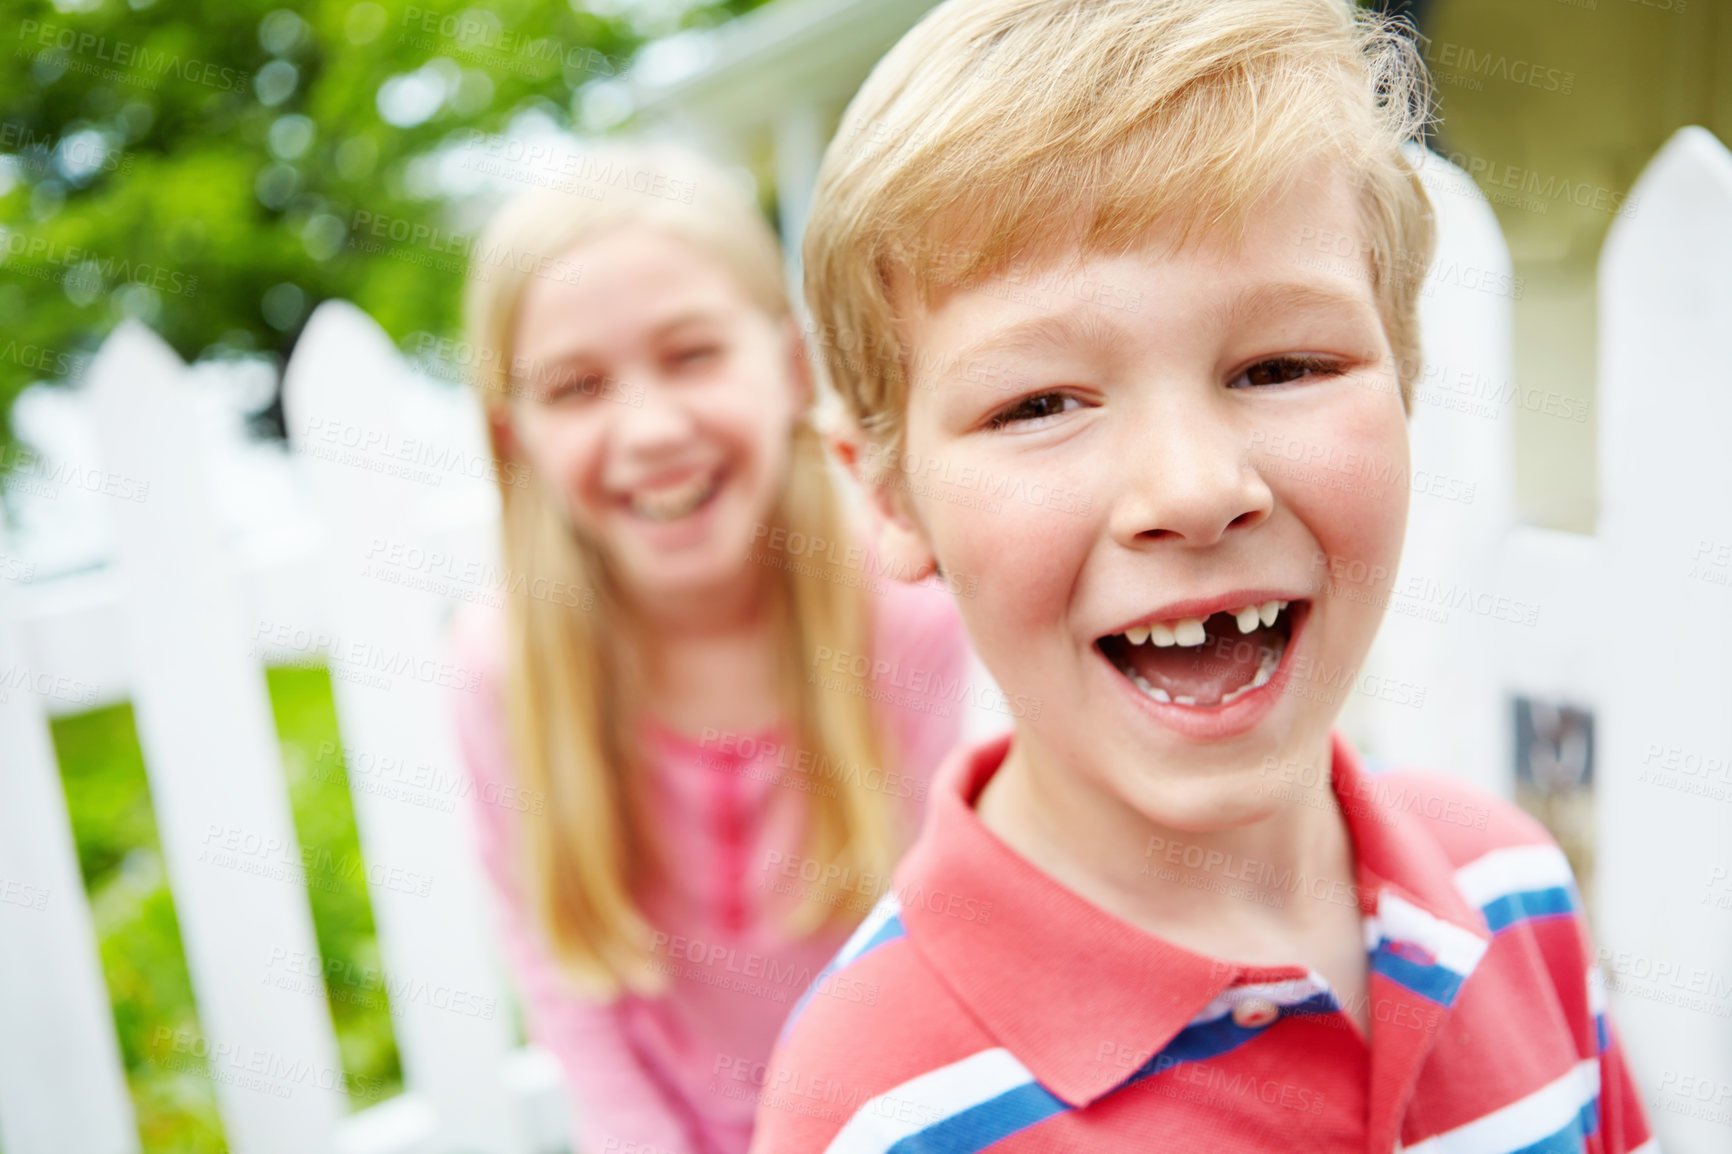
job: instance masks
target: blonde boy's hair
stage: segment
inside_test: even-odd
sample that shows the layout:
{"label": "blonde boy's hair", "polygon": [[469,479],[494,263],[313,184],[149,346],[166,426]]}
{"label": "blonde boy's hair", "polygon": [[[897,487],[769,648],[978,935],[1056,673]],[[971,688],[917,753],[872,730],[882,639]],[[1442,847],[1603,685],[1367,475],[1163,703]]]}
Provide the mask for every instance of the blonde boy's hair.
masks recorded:
{"label": "blonde boy's hair", "polygon": [[1402,146],[1430,120],[1430,91],[1421,60],[1399,22],[1354,8],[1350,0],[949,0],[930,13],[881,60],[849,106],[822,164],[805,239],[806,289],[825,364],[848,413],[881,445],[899,444],[909,383],[920,371],[898,339],[891,281],[908,279],[927,305],[941,291],[979,281],[1065,241],[1084,251],[1129,251],[1159,222],[1176,226],[1179,244],[1203,234],[1241,235],[1256,200],[1311,163],[1328,162],[1351,179],[1359,200],[1368,268],[1405,405],[1419,367],[1418,293],[1436,244],[1431,205]]}
{"label": "blonde boy's hair", "polygon": [[[502,554],[510,580],[506,608],[506,713],[516,785],[540,803],[520,818],[516,867],[538,930],[574,986],[595,998],[657,994],[666,986],[653,957],[655,929],[643,898],[666,866],[644,760],[632,730],[644,703],[626,696],[646,668],[640,638],[606,556],[576,531],[547,483],[515,484],[518,471],[530,469],[495,430],[492,442],[502,503]],[[488,412],[498,415],[548,367],[527,363],[512,348],[521,300],[537,275],[582,275],[566,257],[575,247],[620,227],[647,227],[678,239],[731,274],[757,307],[775,322],[790,323],[780,246],[754,204],[722,171],[691,152],[665,145],[606,144],[588,151],[571,190],[523,193],[499,212],[474,250],[466,292],[466,325],[474,356],[472,382]],[[820,559],[801,568],[765,565],[778,634],[783,715],[800,758],[786,785],[803,807],[804,854],[831,869],[789,913],[785,928],[795,935],[852,924],[861,916],[839,879],[889,872],[901,845],[899,800],[868,787],[870,766],[890,768],[863,675],[846,674],[821,686],[802,675],[814,651],[869,652],[873,615],[865,592]],[[809,413],[793,424],[787,473],[769,518],[770,528],[824,540],[845,540],[850,530]],[[543,588],[594,592],[593,605],[571,604],[572,597],[534,595]],[[741,563],[786,560],[755,555]]]}

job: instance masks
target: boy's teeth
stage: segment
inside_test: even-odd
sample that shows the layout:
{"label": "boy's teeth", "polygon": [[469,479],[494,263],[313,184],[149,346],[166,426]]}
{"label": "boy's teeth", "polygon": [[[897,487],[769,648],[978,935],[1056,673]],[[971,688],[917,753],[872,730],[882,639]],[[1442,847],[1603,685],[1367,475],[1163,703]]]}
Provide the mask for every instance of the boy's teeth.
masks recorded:
{"label": "boy's teeth", "polygon": [[[1187,617],[1168,623],[1155,622],[1123,630],[1123,635],[1133,646],[1151,642],[1159,647],[1181,646],[1192,647],[1204,644],[1206,640],[1205,618]],[[1250,605],[1228,612],[1235,618],[1240,634],[1248,634],[1260,627],[1272,626],[1280,614],[1290,603],[1284,600],[1272,600],[1256,605]]]}
{"label": "boy's teeth", "polygon": [[[1266,650],[1261,658],[1258,669],[1249,683],[1221,697],[1217,705],[1225,705],[1248,693],[1268,684],[1280,662],[1281,654],[1280,650]],[[1171,695],[1163,688],[1155,686],[1139,673],[1126,670],[1127,676],[1146,694],[1156,701],[1194,707],[1198,704],[1196,697],[1189,695]]]}
{"label": "boy's teeth", "polygon": [[1187,617],[1175,622],[1172,631],[1177,644],[1181,646],[1192,647],[1204,644],[1207,636],[1203,618]]}
{"label": "boy's teeth", "polygon": [[1154,686],[1139,674],[1132,673],[1131,677],[1141,690],[1155,700],[1170,704],[1173,700],[1165,689]]}
{"label": "boy's teeth", "polygon": [[1251,682],[1223,696],[1220,703],[1224,705],[1229,703],[1246,693],[1250,692],[1268,683],[1280,659],[1270,653],[1266,653],[1260,664],[1257,672]]}
{"label": "boy's teeth", "polygon": [[[1206,643],[1208,636],[1204,618],[1190,617],[1166,623],[1158,622],[1126,629],[1122,635],[1134,646],[1152,642],[1159,647],[1195,647]],[[1280,663],[1286,643],[1284,638],[1272,647],[1263,646],[1257,669],[1249,682],[1209,703],[1212,707],[1226,705],[1244,695],[1268,684]],[[1253,632],[1260,626],[1271,626],[1289,605],[1287,601],[1274,600],[1229,611],[1243,633]],[[1198,698],[1191,694],[1173,694],[1151,682],[1124,663],[1119,668],[1147,695],[1156,701],[1192,707],[1199,706]]]}

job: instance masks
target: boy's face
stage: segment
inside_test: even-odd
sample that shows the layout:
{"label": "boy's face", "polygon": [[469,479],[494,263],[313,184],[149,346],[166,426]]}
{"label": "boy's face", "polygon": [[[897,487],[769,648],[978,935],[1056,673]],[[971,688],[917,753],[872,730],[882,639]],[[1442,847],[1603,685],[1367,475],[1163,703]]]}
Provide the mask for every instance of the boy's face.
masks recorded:
{"label": "boy's face", "polygon": [[1280,760],[1314,761],[1373,638],[1399,558],[1408,503],[1406,422],[1365,261],[1317,261],[1307,238],[1363,235],[1347,185],[1321,172],[1265,203],[1238,251],[1214,237],[1172,253],[1159,244],[1122,256],[1067,253],[940,297],[925,309],[900,285],[911,362],[924,367],[909,390],[904,447],[878,496],[895,510],[883,541],[916,571],[930,558],[975,586],[958,606],[981,658],[1018,711],[1018,757],[1039,759],[1071,781],[1112,796],[1166,826],[1198,830],[1253,822],[1279,808]]}

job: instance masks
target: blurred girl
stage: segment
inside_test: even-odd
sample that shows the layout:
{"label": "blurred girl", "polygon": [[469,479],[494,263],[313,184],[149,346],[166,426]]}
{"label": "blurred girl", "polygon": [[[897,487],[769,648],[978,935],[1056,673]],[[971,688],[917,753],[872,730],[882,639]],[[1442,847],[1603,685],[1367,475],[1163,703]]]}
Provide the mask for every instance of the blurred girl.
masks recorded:
{"label": "blurred girl", "polygon": [[811,420],[814,386],[785,294],[780,249],[753,204],[718,170],[681,151],[614,148],[585,156],[583,196],[542,190],[510,202],[475,249],[466,311],[500,484],[508,601],[502,614],[469,613],[458,624],[459,659],[485,673],[479,693],[456,695],[459,738],[476,793],[482,853],[505,911],[508,953],[524,994],[528,1032],[562,1060],[579,1117],[578,1150],[722,1154],[746,1150],[770,1046],[795,1001],[883,890],[935,764],[958,737],[966,641],[944,589],[896,582],[855,547]]}

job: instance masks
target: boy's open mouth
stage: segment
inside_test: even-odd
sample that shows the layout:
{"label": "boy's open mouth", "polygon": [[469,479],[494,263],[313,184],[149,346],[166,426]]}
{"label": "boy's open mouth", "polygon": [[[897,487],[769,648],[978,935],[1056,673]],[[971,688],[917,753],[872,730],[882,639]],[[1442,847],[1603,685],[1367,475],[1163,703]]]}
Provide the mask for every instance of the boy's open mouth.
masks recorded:
{"label": "boy's open mouth", "polygon": [[1096,644],[1106,658],[1147,696],[1159,702],[1202,708],[1225,705],[1269,682],[1279,666],[1293,631],[1295,615],[1302,613],[1306,603],[1271,600],[1209,615],[1150,622],[1098,639]]}

